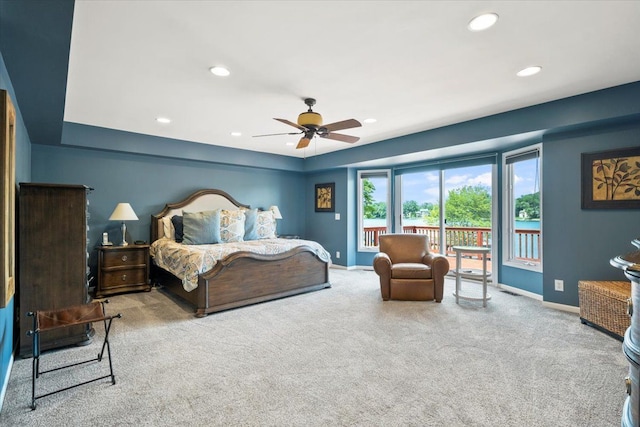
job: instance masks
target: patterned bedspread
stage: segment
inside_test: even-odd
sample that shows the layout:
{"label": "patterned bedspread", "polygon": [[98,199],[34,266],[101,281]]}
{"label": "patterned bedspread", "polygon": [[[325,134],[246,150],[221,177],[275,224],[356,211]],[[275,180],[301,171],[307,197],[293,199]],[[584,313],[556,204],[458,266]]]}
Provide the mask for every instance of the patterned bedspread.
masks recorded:
{"label": "patterned bedspread", "polygon": [[310,246],[322,261],[330,262],[330,255],[318,242],[296,239],[266,239],[229,243],[224,243],[205,245],[185,245],[166,238],[162,238],[152,243],[150,253],[156,265],[170,272],[182,280],[183,288],[189,292],[197,288],[198,282],[198,275],[210,270],[216,265],[218,261],[235,252],[244,251],[266,255],[280,254],[299,246]]}

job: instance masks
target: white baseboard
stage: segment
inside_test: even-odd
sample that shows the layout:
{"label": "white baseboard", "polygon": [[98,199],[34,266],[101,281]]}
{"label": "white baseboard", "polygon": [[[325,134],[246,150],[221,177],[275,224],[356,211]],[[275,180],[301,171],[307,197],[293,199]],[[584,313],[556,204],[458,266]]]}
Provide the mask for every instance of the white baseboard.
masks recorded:
{"label": "white baseboard", "polygon": [[520,295],[528,297],[535,300],[542,301],[543,301],[543,297],[541,295],[531,292],[518,288],[503,284],[499,283],[495,285],[499,289],[500,289],[514,293]]}
{"label": "white baseboard", "polygon": [[0,414],[2,411],[2,409],[6,394],[14,360],[14,355],[12,354],[10,358],[7,370],[6,377],[2,379],[2,388],[0,392]]}
{"label": "white baseboard", "polygon": [[579,307],[568,305],[544,301],[542,296],[538,294],[530,292],[517,288],[502,284],[498,284],[497,287],[508,291],[534,299],[541,302],[543,306],[554,309],[562,311],[574,313],[579,314]]}
{"label": "white baseboard", "polygon": [[365,270],[369,270],[373,271],[373,268],[371,267],[357,266],[349,266],[349,267],[336,264],[332,264],[330,268],[332,268],[344,270],[361,270],[359,269]]}
{"label": "white baseboard", "polygon": [[544,302],[543,300],[542,305],[546,307],[562,311],[570,312],[572,313],[579,314],[580,310],[579,307],[562,304],[545,301]]}

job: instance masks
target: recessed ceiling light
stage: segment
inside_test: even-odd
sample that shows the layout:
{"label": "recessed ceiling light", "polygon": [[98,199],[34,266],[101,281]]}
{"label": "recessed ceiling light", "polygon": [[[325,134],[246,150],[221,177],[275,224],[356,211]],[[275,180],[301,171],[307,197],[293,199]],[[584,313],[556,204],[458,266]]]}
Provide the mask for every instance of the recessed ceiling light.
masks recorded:
{"label": "recessed ceiling light", "polygon": [[522,77],[526,77],[534,75],[540,72],[542,68],[543,67],[537,66],[531,66],[526,68],[525,68],[516,73],[517,76]]}
{"label": "recessed ceiling light", "polygon": [[157,117],[156,120],[158,123],[167,124],[171,123],[171,119],[170,119],[166,117]]}
{"label": "recessed ceiling light", "polygon": [[482,31],[487,29],[491,27],[496,23],[498,19],[498,15],[494,13],[488,13],[477,16],[470,21],[467,28],[471,31]]}
{"label": "recessed ceiling light", "polygon": [[231,136],[238,137],[242,135],[242,133],[241,132],[237,132],[233,131],[235,132],[231,132]]}
{"label": "recessed ceiling light", "polygon": [[365,123],[369,124],[377,122],[377,119],[373,118],[368,118],[364,120],[364,124]]}
{"label": "recessed ceiling light", "polygon": [[287,142],[286,145],[289,146],[293,146],[296,145],[292,142]]}
{"label": "recessed ceiling light", "polygon": [[210,72],[216,76],[225,77],[230,75],[230,71],[226,68],[221,66],[215,66],[210,68]]}

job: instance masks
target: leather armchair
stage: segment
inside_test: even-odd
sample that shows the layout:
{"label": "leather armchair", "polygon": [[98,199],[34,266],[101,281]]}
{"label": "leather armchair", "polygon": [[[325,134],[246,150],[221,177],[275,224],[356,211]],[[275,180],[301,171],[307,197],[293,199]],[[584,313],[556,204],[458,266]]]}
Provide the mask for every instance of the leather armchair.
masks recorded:
{"label": "leather armchair", "polygon": [[445,255],[429,252],[428,236],[419,234],[388,234],[379,236],[379,244],[380,252],[374,257],[373,264],[374,269],[380,278],[380,287],[383,300],[412,300],[427,301],[434,300],[438,303],[442,301],[443,295],[444,279],[449,270],[449,263]]}

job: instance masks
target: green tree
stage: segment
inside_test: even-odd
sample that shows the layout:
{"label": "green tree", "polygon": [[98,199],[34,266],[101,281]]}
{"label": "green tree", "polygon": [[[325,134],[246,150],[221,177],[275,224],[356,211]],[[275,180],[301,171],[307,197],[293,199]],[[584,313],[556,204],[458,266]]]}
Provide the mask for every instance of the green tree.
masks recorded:
{"label": "green tree", "polygon": [[515,217],[519,218],[522,211],[526,212],[527,218],[532,219],[540,219],[540,196],[539,192],[530,194],[524,195],[516,199],[515,208]]}
{"label": "green tree", "polygon": [[403,218],[415,218],[417,217],[420,210],[420,208],[417,202],[413,200],[410,200],[403,203]]}
{"label": "green tree", "polygon": [[364,219],[370,219],[375,218],[374,213],[374,201],[373,194],[375,190],[375,186],[372,181],[368,179],[363,179],[363,201]]}
{"label": "green tree", "polygon": [[[491,222],[491,196],[486,186],[477,185],[479,186],[466,186],[449,191],[447,200],[445,206],[447,225],[452,226],[479,226],[483,227],[490,226]],[[435,226],[439,225],[440,211],[439,203],[430,205],[429,214],[423,218],[427,225]]]}
{"label": "green tree", "polygon": [[423,219],[426,224],[430,226],[439,226],[440,209],[439,205],[439,201],[434,204],[430,204],[429,203],[430,207],[427,214],[423,216]]}
{"label": "green tree", "polygon": [[374,184],[371,180],[367,179],[363,179],[363,201],[364,219],[386,219],[387,207],[386,202],[376,202],[373,196],[376,188]]}
{"label": "green tree", "polygon": [[420,206],[420,210],[430,211],[431,210],[434,208],[434,204],[429,202],[425,202],[421,205]]}
{"label": "green tree", "polygon": [[386,219],[387,210],[387,206],[385,202],[375,202],[372,206],[372,217],[370,218],[381,219]]}
{"label": "green tree", "polygon": [[488,187],[480,185],[471,186],[467,185],[456,189],[450,190],[445,205],[447,224],[451,226],[489,226],[491,223],[491,196],[489,192]]}

